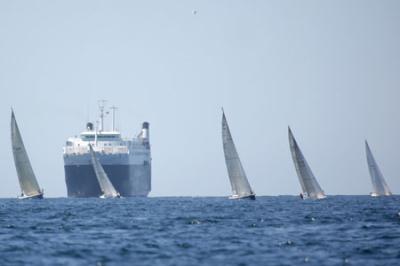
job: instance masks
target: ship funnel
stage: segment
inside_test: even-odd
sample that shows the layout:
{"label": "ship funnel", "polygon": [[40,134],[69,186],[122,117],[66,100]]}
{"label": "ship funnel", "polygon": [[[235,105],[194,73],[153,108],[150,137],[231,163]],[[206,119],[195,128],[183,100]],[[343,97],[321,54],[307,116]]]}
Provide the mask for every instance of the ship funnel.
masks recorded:
{"label": "ship funnel", "polygon": [[147,122],[143,122],[141,135],[142,140],[147,141],[148,143],[149,139],[149,123]]}
{"label": "ship funnel", "polygon": [[93,131],[93,123],[89,122],[86,124],[87,131],[88,130],[89,131]]}

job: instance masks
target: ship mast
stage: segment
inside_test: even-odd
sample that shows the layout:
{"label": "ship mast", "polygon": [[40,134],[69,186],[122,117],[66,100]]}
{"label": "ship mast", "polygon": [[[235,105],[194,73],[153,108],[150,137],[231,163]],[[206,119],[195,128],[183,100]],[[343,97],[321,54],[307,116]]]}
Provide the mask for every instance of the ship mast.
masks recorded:
{"label": "ship mast", "polygon": [[104,131],[104,113],[105,105],[107,101],[105,100],[99,100],[99,104],[100,116],[100,132]]}
{"label": "ship mast", "polygon": [[112,110],[112,130],[114,133],[115,129],[115,112],[118,108],[116,106],[113,106],[109,108]]}

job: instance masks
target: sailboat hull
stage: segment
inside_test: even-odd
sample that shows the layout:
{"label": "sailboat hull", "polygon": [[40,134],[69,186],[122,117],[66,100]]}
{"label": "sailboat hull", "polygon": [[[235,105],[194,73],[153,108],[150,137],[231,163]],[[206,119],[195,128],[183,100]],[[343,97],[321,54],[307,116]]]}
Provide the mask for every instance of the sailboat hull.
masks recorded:
{"label": "sailboat hull", "polygon": [[43,193],[41,193],[39,194],[30,196],[24,195],[18,197],[18,199],[43,199]]}
{"label": "sailboat hull", "polygon": [[374,197],[380,197],[391,196],[392,194],[391,193],[385,194],[378,194],[374,192],[373,192],[369,194],[371,195],[369,196]]}
{"label": "sailboat hull", "polygon": [[115,196],[108,196],[104,194],[102,194],[99,198],[103,199],[114,198],[122,198],[120,194],[119,193]]}
{"label": "sailboat hull", "polygon": [[300,198],[303,200],[312,199],[310,200],[315,200],[324,199],[328,197],[324,194],[320,194],[312,196],[309,196],[305,193],[301,193],[300,196],[301,194]]}
{"label": "sailboat hull", "polygon": [[243,199],[250,200],[254,200],[256,199],[255,194],[250,194],[252,195],[241,196],[237,195],[233,195],[228,198],[233,200],[237,199]]}

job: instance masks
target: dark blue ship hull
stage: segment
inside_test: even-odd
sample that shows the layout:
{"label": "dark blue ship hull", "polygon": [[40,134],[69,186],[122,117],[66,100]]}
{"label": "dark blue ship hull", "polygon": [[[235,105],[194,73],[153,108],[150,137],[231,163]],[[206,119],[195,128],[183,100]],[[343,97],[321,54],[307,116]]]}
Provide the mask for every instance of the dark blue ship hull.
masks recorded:
{"label": "dark blue ship hull", "polygon": [[[151,189],[151,169],[149,164],[142,165],[103,165],[104,169],[115,188],[119,192],[122,197],[147,196]],[[68,197],[98,197],[102,195],[99,184],[94,171],[92,165],[64,165],[65,175]]]}

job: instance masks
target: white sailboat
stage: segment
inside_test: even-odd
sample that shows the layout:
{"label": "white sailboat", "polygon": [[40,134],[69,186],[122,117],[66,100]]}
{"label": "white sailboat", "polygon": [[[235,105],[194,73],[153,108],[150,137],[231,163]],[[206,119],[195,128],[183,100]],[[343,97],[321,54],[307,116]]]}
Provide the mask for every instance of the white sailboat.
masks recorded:
{"label": "white sailboat", "polygon": [[296,141],[289,126],[288,130],[290,149],[295,167],[301,185],[302,191],[302,195],[301,193],[302,198],[321,199],[326,197],[325,193],[321,188],[316,179],[309,166]]}
{"label": "white sailboat", "polygon": [[222,122],[222,135],[223,145],[225,160],[230,181],[232,189],[232,195],[229,199],[255,199],[255,194],[251,188],[242,165],[233,141],[226,118],[223,111]]}
{"label": "white sailboat", "polygon": [[371,196],[375,197],[380,196],[388,196],[392,195],[392,194],[381,172],[379,167],[376,162],[374,157],[371,151],[367,141],[365,141],[365,144],[367,160],[369,171],[371,178],[373,189],[373,193],[372,191]]}
{"label": "white sailboat", "polygon": [[109,179],[107,175],[99,161],[96,157],[95,153],[91,144],[89,144],[89,146],[91,157],[92,164],[98,181],[102,192],[103,194],[99,197],[102,198],[115,198],[120,197],[120,194],[118,193]]}
{"label": "white sailboat", "polygon": [[16,121],[15,116],[12,109],[11,116],[11,139],[13,155],[17,173],[18,178],[21,190],[21,196],[19,196],[20,199],[39,198],[43,198],[43,190],[41,190],[39,186],[34,173],[28,156]]}

